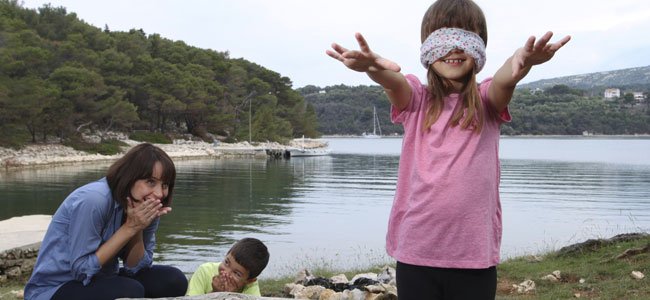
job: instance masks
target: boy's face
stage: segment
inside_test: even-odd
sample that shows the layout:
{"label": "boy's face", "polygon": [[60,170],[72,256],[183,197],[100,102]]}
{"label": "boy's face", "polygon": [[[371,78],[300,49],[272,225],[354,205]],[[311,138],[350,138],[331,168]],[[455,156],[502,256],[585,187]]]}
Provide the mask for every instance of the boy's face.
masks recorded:
{"label": "boy's face", "polygon": [[255,278],[249,279],[249,271],[238,263],[236,261],[233,256],[229,252],[226,256],[223,262],[219,266],[219,275],[213,278],[213,287],[216,281],[220,281],[223,285],[223,291],[234,292],[240,292],[243,290],[244,286],[255,281]]}

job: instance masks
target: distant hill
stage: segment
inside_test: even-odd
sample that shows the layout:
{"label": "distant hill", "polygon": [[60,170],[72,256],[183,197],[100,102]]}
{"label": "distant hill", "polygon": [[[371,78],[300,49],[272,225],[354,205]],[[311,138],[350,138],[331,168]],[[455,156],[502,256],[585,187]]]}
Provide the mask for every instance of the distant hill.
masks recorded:
{"label": "distant hill", "polygon": [[650,85],[650,65],[643,67],[639,67],[624,69],[600,72],[545,79],[518,85],[519,89],[523,88],[536,89],[536,88],[545,89],[558,85],[566,85],[570,87],[582,89],[584,90],[610,88],[621,88],[633,86],[643,86]]}

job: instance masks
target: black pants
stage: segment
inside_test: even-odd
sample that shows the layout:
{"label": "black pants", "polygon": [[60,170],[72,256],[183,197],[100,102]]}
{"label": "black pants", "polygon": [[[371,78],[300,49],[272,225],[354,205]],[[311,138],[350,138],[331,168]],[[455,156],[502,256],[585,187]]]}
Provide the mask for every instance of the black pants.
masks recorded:
{"label": "black pants", "polygon": [[397,262],[396,273],[397,289],[399,300],[427,300],[432,299],[459,300],[472,299],[470,300],[494,299],[496,292],[497,273],[495,266],[485,269],[461,269],[439,268],[411,265],[399,262]]}
{"label": "black pants", "polygon": [[150,268],[140,270],[135,276],[129,277],[122,274],[108,277],[94,278],[86,287],[79,281],[70,281],[61,286],[54,294],[51,300],[101,299],[112,300],[118,298],[146,298],[173,297],[185,295],[188,283],[184,274],[178,269],[174,267],[162,265],[155,265]]}

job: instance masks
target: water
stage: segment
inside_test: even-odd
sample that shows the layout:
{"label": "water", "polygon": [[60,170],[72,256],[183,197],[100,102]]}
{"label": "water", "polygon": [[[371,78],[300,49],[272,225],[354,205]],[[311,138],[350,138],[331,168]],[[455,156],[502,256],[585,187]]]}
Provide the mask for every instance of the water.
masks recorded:
{"label": "water", "polygon": [[[323,157],[294,158],[290,160],[267,160],[243,159],[179,161],[173,212],[163,218],[158,234],[157,262],[176,265],[189,275],[202,262],[220,260],[233,242],[247,236],[262,239],[269,247],[272,259],[261,278],[295,274],[299,269],[320,267],[346,269],[382,264],[391,261],[384,252],[384,240],[387,221],[394,193],[401,142],[399,138],[368,139],[354,138],[330,138],[329,143],[334,155]],[[562,139],[536,138],[504,138],[501,142],[502,175],[501,192],[504,227],[502,254],[507,257],[548,251],[590,238],[608,237],[625,232],[650,231],[650,139],[604,139],[584,138]],[[29,214],[52,214],[64,197],[76,187],[103,176],[108,163],[0,173],[0,219]]]}

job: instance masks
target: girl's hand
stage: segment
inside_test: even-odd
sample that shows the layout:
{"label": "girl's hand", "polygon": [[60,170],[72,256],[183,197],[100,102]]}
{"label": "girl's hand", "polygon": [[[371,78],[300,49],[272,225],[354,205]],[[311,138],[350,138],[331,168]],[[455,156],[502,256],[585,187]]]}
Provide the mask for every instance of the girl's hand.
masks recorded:
{"label": "girl's hand", "polygon": [[127,198],[128,207],[126,209],[126,220],[124,225],[136,231],[136,232],[141,231],[151,224],[151,223],[155,218],[168,213],[172,209],[168,207],[163,207],[161,201],[148,199],[142,200],[135,200],[128,197]]}
{"label": "girl's hand", "polygon": [[391,70],[397,72],[399,72],[401,68],[395,63],[381,57],[377,54],[371,51],[366,41],[360,33],[356,33],[355,36],[361,50],[349,50],[336,43],[331,44],[334,51],[330,50],[326,50],[326,54],[335,59],[341,61],[344,65],[353,70],[361,72],[375,72],[385,70]]}
{"label": "girl's hand", "polygon": [[524,70],[534,65],[541,64],[550,60],[554,56],[555,52],[567,43],[571,37],[567,36],[555,43],[548,43],[553,35],[550,31],[545,34],[535,43],[535,36],[529,37],[524,46],[516,51],[512,59],[512,74],[514,78],[518,78]]}

